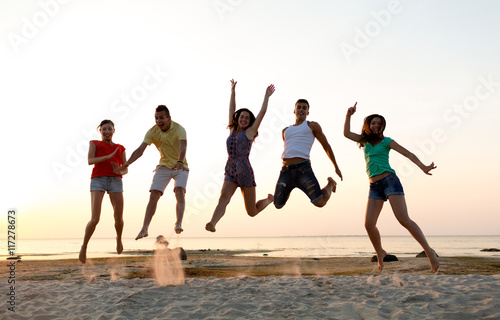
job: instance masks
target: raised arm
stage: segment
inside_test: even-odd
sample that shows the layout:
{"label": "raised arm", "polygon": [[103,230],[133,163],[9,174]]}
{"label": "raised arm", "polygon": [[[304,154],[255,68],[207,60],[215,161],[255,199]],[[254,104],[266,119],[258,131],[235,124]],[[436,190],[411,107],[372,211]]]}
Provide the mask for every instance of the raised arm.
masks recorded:
{"label": "raised arm", "polygon": [[425,165],[419,160],[417,156],[405,148],[400,145],[395,141],[393,139],[390,144],[390,148],[396,151],[409,159],[419,167],[424,173],[428,175],[432,175],[430,171],[436,168],[438,167],[436,166],[435,166],[433,162],[429,165]]}
{"label": "raised arm", "polygon": [[357,102],[356,102],[353,107],[350,107],[347,112],[344,127],[344,136],[347,138],[356,142],[360,142],[361,141],[363,137],[362,135],[351,132],[350,123],[351,116],[356,112],[356,108]]}
{"label": "raised arm", "polygon": [[320,143],[325,151],[327,155],[334,165],[336,174],[343,180],[342,174],[336,162],[336,160],[332,149],[326,137],[322,131],[322,130],[321,126],[317,123],[309,120],[308,124],[312,131],[315,137]]}
{"label": "raised arm", "polygon": [[236,110],[235,92],[235,88],[237,83],[238,82],[233,80],[235,79],[231,79],[231,92],[229,108],[229,122],[227,123],[231,123],[232,119],[233,116]]}
{"label": "raised arm", "polygon": [[96,149],[95,143],[91,142],[89,144],[88,163],[90,165],[96,164],[110,159],[115,155],[118,150],[118,147],[111,153],[105,156],[97,157],[95,157]]}
{"label": "raised arm", "polygon": [[272,84],[267,87],[265,95],[260,112],[258,114],[252,126],[250,127],[246,130],[246,134],[248,139],[253,139],[255,136],[267,110],[269,98],[274,92],[276,87]]}

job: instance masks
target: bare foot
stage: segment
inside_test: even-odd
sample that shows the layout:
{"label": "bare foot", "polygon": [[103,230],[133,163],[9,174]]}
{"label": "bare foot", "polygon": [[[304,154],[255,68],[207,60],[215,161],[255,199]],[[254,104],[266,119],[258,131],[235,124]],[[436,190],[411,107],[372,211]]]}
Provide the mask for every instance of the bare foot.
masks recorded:
{"label": "bare foot", "polygon": [[82,245],[79,255],[79,261],[84,264],[86,263],[86,247],[85,249]]}
{"label": "bare foot", "polygon": [[148,232],[147,228],[143,228],[135,239],[135,240],[139,240],[140,239],[148,236]]}
{"label": "bare foot", "polygon": [[269,193],[267,198],[270,202],[270,203],[274,202],[274,195],[270,194]]}
{"label": "bare foot", "polygon": [[207,223],[205,228],[207,231],[214,232],[216,231],[215,226],[210,222],[208,223]]}
{"label": "bare foot", "polygon": [[377,258],[378,266],[379,271],[382,271],[384,266],[383,261],[387,253],[384,249],[379,256],[378,252],[377,254]]}
{"label": "bare foot", "polygon": [[175,228],[176,235],[177,234],[181,234],[179,233],[183,232],[183,230],[180,224],[176,223]]}
{"label": "bare foot", "polygon": [[123,251],[123,245],[121,239],[118,239],[117,237],[117,254],[121,254]]}
{"label": "bare foot", "polygon": [[433,272],[437,272],[439,268],[440,265],[439,262],[436,252],[433,250],[432,251],[430,254],[427,254],[428,258],[430,262],[431,266]]}
{"label": "bare foot", "polygon": [[333,193],[336,192],[336,188],[337,184],[334,180],[333,178],[329,177],[327,178],[328,182],[328,186],[331,186],[331,189]]}

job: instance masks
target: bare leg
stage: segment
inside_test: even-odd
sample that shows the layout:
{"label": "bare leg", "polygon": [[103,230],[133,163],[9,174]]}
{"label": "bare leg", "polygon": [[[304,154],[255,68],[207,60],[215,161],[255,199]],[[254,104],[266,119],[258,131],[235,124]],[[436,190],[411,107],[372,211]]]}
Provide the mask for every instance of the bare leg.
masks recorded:
{"label": "bare leg", "polygon": [[256,187],[241,187],[242,194],[244,198],[245,206],[247,212],[250,217],[254,217],[263,210],[270,204],[274,202],[274,196],[269,193],[267,198],[260,200],[256,202]]}
{"label": "bare leg", "polygon": [[110,198],[114,211],[115,228],[117,236],[116,238],[117,242],[117,246],[116,249],[118,254],[121,254],[123,250],[122,237],[122,233],[124,225],[123,216],[124,201],[122,192],[118,192],[109,194]]}
{"label": "bare leg", "polygon": [[370,240],[376,252],[379,272],[383,270],[383,260],[387,253],[382,247],[380,234],[378,229],[376,226],[377,221],[383,206],[384,202],[383,200],[373,199],[369,198],[368,200],[365,218],[365,228],[368,234]]}
{"label": "bare leg", "polygon": [[224,216],[226,208],[235,192],[238,187],[238,185],[234,183],[225,180],[222,187],[221,193],[218,204],[215,209],[211,221],[207,223],[205,229],[211,232],[216,232],[215,227],[219,220]]}
{"label": "bare leg", "polygon": [[185,189],[181,187],[179,187],[174,190],[177,203],[176,204],[176,216],[175,231],[178,235],[179,234],[183,231],[182,227],[182,223],[185,207]]}
{"label": "bare leg", "polygon": [[157,206],[158,201],[160,198],[162,194],[160,191],[156,190],[152,190],[150,193],[150,197],[146,210],[143,226],[137,237],[134,239],[137,240],[148,236],[148,231],[149,225],[155,213]]}
{"label": "bare leg", "polygon": [[100,220],[101,210],[102,201],[105,193],[104,191],[91,191],[91,219],[86,226],[84,238],[79,255],[79,259],[81,263],[86,263],[86,256],[87,246],[90,239],[95,230],[96,226]]}
{"label": "bare leg", "polygon": [[314,205],[318,207],[322,207],[326,205],[331,196],[332,193],[335,192],[337,183],[330,177],[327,178],[328,182],[326,186],[322,189],[323,194],[323,198],[314,204]]}
{"label": "bare leg", "polygon": [[439,268],[439,262],[435,251],[431,248],[419,226],[412,220],[409,217],[406,204],[404,195],[393,195],[389,197],[389,201],[396,217],[400,224],[406,228],[414,238],[423,248],[429,260],[432,269],[435,273]]}

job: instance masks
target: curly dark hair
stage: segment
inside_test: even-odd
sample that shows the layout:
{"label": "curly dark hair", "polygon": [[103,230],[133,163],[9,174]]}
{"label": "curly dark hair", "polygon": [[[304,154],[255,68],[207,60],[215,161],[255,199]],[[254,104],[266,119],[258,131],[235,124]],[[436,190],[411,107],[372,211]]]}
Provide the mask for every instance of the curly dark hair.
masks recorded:
{"label": "curly dark hair", "polygon": [[[232,130],[237,130],[238,128],[238,120],[242,112],[248,112],[250,116],[250,120],[249,124],[247,128],[252,126],[254,124],[255,120],[256,119],[254,115],[249,109],[245,108],[242,108],[238,110],[233,114],[232,119],[227,128],[228,128]],[[254,138],[257,137],[258,133],[257,131]]]}

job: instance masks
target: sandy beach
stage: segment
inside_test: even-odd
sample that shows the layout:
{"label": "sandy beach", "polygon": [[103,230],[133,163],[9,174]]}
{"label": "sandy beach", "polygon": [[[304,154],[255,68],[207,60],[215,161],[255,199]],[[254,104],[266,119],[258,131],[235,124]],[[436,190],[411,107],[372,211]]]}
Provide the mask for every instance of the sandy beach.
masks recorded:
{"label": "sandy beach", "polygon": [[[376,271],[376,263],[369,262],[371,257],[310,259],[235,256],[236,252],[195,252],[187,252],[188,259],[184,261],[171,261],[160,255],[126,256],[92,259],[84,266],[76,260],[49,260],[17,262],[15,270],[15,312],[9,311],[9,288],[6,284],[7,303],[0,311],[0,319],[496,319],[500,318],[500,258],[484,258],[440,257],[441,268],[438,273],[431,273],[427,258],[400,258],[400,261],[386,263],[383,273]],[[5,284],[9,276],[10,268],[0,268]]]}

